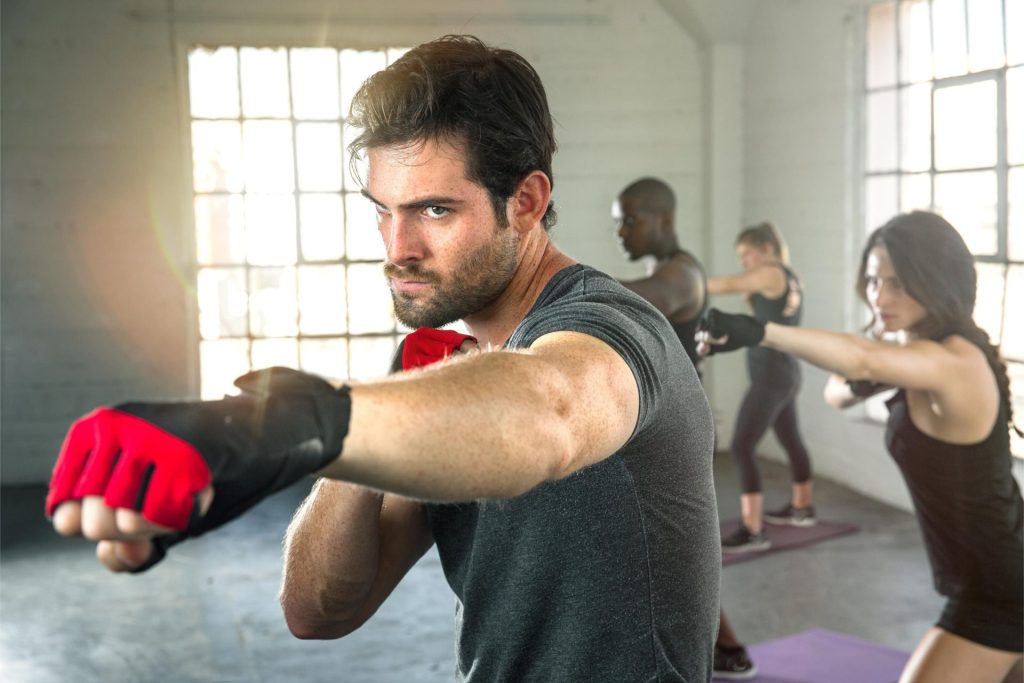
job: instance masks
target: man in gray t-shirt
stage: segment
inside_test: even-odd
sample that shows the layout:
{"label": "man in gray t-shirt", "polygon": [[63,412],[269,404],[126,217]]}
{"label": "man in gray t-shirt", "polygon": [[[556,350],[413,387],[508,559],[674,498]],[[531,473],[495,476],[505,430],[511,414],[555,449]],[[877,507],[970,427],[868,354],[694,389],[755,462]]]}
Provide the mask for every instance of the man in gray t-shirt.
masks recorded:
{"label": "man in gray t-shirt", "polygon": [[713,634],[717,624],[720,563],[717,516],[711,471],[712,427],[710,411],[695,372],[667,321],[649,304],[602,273],[578,264],[555,273],[505,347],[526,348],[545,335],[567,330],[598,337],[622,357],[636,379],[640,394],[639,417],[631,437],[612,456],[559,480],[546,482],[511,500],[428,506],[430,523],[448,581],[457,596],[458,667],[464,677],[482,681],[529,680],[574,681],[703,681],[710,671]]}
{"label": "man in gray t-shirt", "polygon": [[484,350],[379,381],[335,388],[302,372],[280,368],[240,378],[241,397],[167,404],[131,403],[91,413],[73,426],[55,468],[47,509],[58,531],[97,539],[99,560],[112,571],[140,571],[154,565],[173,544],[226,523],[275,490],[314,470],[322,476],[288,528],[281,601],[288,626],[300,638],[338,638],[362,626],[434,541],[458,601],[458,679],[466,681],[698,681],[710,679],[719,585],[718,531],[711,477],[712,418],[696,375],[666,320],[644,301],[599,272],[576,264],[556,248],[547,231],[556,220],[551,202],[553,127],[540,77],[521,56],[465,36],[450,36],[419,46],[367,81],[353,100],[351,123],[360,133],[350,145],[353,158],[367,160],[364,194],[376,209],[396,314],[407,326],[436,328],[460,319]]}

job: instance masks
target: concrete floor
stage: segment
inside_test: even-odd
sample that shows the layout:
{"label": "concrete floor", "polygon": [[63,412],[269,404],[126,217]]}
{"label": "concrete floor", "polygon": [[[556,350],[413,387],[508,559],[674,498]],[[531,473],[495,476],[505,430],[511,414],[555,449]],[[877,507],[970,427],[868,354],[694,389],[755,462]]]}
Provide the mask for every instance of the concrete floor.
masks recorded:
{"label": "concrete floor", "polygon": [[[453,679],[453,598],[444,581],[436,553],[432,551],[410,573],[377,615],[360,631],[338,642],[296,641],[286,629],[276,600],[281,564],[280,541],[291,514],[309,487],[301,486],[286,491],[260,505],[250,515],[209,536],[176,547],[160,567],[140,576],[111,576],[96,563],[91,543],[57,538],[42,515],[43,488],[3,489],[0,543],[0,679],[9,683],[242,682],[314,681],[450,683]],[[726,567],[723,574],[723,603],[737,633],[749,644],[820,626],[909,651],[938,615],[942,601],[934,593],[914,517],[872,501],[824,480],[816,485],[818,511],[823,518],[859,523],[864,531],[820,544]],[[715,462],[722,518],[738,513],[737,483],[731,462],[726,455]],[[784,467],[763,462],[768,505],[784,501],[789,485]]]}

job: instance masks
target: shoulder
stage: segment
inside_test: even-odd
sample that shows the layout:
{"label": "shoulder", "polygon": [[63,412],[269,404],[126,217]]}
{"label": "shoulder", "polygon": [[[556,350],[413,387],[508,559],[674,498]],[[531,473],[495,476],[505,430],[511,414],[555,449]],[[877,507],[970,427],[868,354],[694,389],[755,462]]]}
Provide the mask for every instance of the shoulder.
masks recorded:
{"label": "shoulder", "polygon": [[944,338],[935,344],[957,361],[974,369],[989,368],[988,360],[984,351],[975,343],[958,334],[954,334]]}

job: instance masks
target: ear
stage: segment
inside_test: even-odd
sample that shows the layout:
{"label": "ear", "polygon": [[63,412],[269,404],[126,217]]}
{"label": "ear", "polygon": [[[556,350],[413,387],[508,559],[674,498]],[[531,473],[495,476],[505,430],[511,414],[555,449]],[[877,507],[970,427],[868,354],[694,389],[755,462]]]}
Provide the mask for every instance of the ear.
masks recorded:
{"label": "ear", "polygon": [[521,180],[515,191],[507,203],[506,208],[509,225],[522,234],[526,233],[538,226],[549,205],[551,193],[551,182],[546,174],[538,170],[534,170]]}

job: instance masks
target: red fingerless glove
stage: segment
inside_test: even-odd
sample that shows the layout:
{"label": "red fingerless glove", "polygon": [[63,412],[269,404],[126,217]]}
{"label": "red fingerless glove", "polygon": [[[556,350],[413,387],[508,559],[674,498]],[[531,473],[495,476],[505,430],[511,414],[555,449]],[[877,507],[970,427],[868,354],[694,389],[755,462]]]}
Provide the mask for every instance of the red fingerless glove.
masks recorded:
{"label": "red fingerless glove", "polygon": [[[187,526],[192,511],[194,497],[211,483],[212,477],[206,462],[194,446],[133,415],[109,408],[99,408],[74,423],[65,438],[60,457],[55,465],[46,502],[46,514],[50,517],[61,503],[89,496],[102,496],[108,507],[135,509],[153,523],[180,530]],[[129,453],[130,457],[121,462],[123,453]]]}
{"label": "red fingerless glove", "polygon": [[476,342],[476,338],[468,335],[464,335],[454,331],[428,328],[419,328],[405,337],[402,352],[402,369],[406,370],[426,366],[442,360],[452,355],[467,339]]}
{"label": "red fingerless glove", "polygon": [[[154,538],[155,556],[138,572],[153,565],[170,545],[227,523],[269,495],[332,462],[341,452],[351,413],[351,403],[347,387],[336,389],[318,377],[286,368],[274,368],[249,373],[234,382],[243,393],[220,400],[167,403],[125,403],[112,408],[100,408],[76,422],[69,431],[54,469],[45,510],[50,517],[62,502],[100,495],[108,507],[134,509],[149,521],[180,532]],[[216,490],[210,510],[200,516],[196,495],[212,483]]]}

